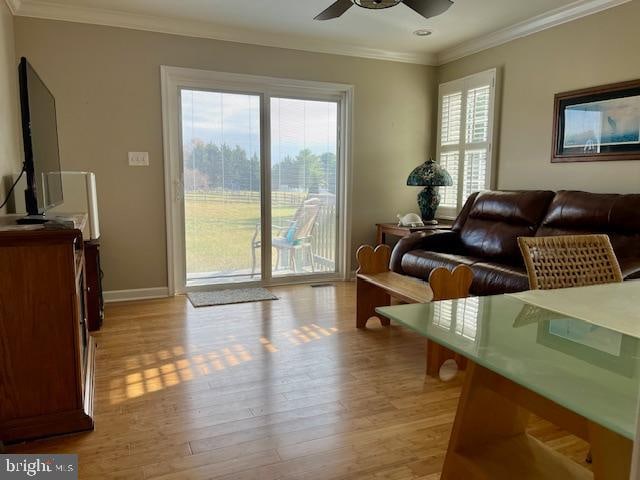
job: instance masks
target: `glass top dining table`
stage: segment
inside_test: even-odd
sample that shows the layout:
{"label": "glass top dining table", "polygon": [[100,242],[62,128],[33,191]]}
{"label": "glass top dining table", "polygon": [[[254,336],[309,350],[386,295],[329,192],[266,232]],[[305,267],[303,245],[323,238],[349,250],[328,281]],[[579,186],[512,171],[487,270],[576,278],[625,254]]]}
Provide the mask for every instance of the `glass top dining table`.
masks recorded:
{"label": "glass top dining table", "polygon": [[[640,339],[581,319],[540,307],[511,295],[499,295],[419,304],[413,304],[376,308],[378,313],[502,376],[606,428],[632,440],[635,436],[640,382]],[[639,296],[628,300],[638,305]]]}

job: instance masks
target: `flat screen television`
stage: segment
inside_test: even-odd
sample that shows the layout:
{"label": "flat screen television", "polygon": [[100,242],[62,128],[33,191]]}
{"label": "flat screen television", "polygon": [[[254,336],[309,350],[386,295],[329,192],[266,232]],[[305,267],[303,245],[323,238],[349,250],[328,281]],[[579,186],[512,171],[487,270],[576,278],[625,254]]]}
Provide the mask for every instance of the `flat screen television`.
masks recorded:
{"label": "flat screen television", "polygon": [[25,191],[25,201],[28,215],[26,223],[36,223],[43,221],[45,212],[63,202],[62,180],[60,162],[55,99],[47,87],[33,68],[23,56],[19,65],[19,83],[23,138],[25,159],[24,168],[27,178],[27,187]]}

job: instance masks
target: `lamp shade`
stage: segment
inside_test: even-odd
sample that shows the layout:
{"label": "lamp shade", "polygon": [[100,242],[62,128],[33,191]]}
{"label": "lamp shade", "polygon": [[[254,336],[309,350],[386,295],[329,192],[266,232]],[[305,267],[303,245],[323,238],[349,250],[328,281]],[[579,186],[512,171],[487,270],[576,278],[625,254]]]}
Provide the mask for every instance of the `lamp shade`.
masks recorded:
{"label": "lamp shade", "polygon": [[407,186],[452,186],[453,182],[449,173],[440,165],[432,159],[430,159],[414,169],[410,174],[407,180]]}

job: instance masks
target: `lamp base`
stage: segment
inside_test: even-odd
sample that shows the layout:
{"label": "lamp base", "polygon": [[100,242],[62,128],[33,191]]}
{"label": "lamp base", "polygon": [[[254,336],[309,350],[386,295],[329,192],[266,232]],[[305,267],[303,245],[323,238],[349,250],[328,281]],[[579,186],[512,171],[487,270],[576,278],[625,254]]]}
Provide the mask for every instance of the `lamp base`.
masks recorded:
{"label": "lamp base", "polygon": [[423,221],[426,224],[437,224],[435,217],[436,212],[441,200],[440,195],[437,189],[438,187],[427,186],[419,193],[417,199]]}

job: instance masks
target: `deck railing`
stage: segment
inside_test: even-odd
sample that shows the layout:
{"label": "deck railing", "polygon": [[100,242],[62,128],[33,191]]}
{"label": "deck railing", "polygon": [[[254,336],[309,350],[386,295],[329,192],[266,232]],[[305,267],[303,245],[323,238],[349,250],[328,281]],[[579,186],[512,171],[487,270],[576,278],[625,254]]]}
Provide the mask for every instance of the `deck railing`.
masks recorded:
{"label": "deck railing", "polygon": [[312,233],[312,251],[315,271],[332,272],[336,269],[337,221],[337,216],[335,195],[329,194],[321,194],[319,195],[310,195],[309,198],[318,198],[322,201],[315,228]]}

